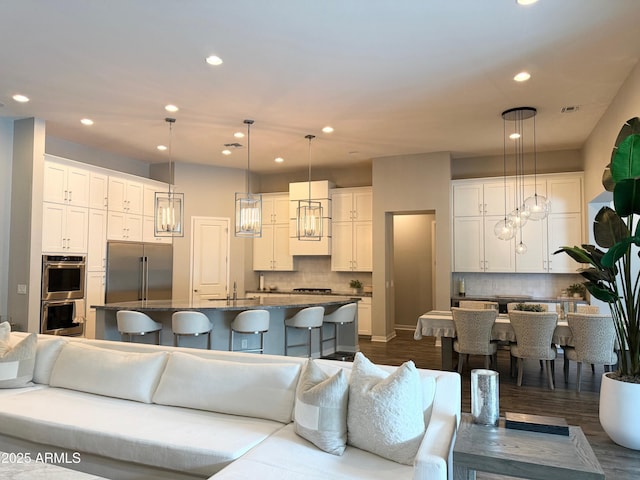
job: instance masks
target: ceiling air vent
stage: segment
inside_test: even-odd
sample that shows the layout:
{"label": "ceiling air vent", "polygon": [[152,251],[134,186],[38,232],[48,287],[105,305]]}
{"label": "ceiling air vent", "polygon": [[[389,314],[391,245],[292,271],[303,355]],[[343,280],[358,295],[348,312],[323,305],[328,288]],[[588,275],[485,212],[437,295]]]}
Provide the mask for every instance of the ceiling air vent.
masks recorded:
{"label": "ceiling air vent", "polygon": [[237,143],[225,143],[224,146],[228,148],[232,148],[236,149],[244,147],[241,144]]}
{"label": "ceiling air vent", "polygon": [[561,113],[574,113],[578,111],[579,110],[579,106],[566,106],[561,108]]}

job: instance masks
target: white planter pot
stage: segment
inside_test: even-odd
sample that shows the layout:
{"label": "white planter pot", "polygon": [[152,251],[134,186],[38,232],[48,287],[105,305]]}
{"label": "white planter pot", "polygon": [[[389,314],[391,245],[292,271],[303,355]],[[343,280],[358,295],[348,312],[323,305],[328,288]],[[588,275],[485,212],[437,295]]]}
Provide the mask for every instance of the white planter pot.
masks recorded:
{"label": "white planter pot", "polygon": [[600,395],[599,416],[601,425],[609,437],[617,444],[635,450],[640,450],[640,430],[638,426],[640,422],[640,410],[637,406],[640,402],[640,384],[624,382],[610,379],[607,374],[603,374]]}

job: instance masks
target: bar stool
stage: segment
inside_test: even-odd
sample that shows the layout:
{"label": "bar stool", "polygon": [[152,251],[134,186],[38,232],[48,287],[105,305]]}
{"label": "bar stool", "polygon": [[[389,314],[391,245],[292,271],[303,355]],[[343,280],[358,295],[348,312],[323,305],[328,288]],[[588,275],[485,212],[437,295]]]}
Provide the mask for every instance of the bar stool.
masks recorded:
{"label": "bar stool", "polygon": [[128,337],[128,341],[131,342],[132,336],[143,336],[150,333],[156,333],[157,337],[156,343],[159,345],[161,336],[162,324],[156,322],[143,312],[124,310],[119,310],[116,314],[118,331],[121,335],[123,342],[125,335]]}
{"label": "bar stool", "polygon": [[341,306],[333,312],[324,316],[323,323],[333,325],[333,337],[323,339],[321,343],[321,356],[323,356],[323,344],[328,341],[334,340],[334,354],[338,354],[339,336],[339,330],[338,325],[343,325],[349,323],[354,323],[357,311],[357,303],[351,303]]}
{"label": "bar stool", "polygon": [[[268,331],[269,327],[270,316],[269,311],[259,309],[243,311],[239,313],[230,324],[230,328],[229,351],[255,352],[264,353],[264,334]],[[245,334],[260,335],[260,348],[234,350],[234,333]]]}
{"label": "bar stool", "polygon": [[208,317],[203,313],[196,311],[180,311],[172,313],[172,329],[174,337],[174,346],[179,346],[179,336],[198,336],[203,334],[207,334],[207,349],[211,349],[211,336],[212,326]]}
{"label": "bar stool", "polygon": [[[288,355],[288,350],[289,348],[307,345],[308,349],[308,357],[311,358],[311,351],[312,330],[317,329],[319,330],[320,338],[320,351],[322,346],[322,327],[324,315],[324,307],[320,306],[311,307],[303,308],[290,318],[285,319],[285,333],[284,337],[285,347],[285,355]],[[308,330],[308,341],[304,343],[289,345],[288,342],[288,328],[304,329]]]}

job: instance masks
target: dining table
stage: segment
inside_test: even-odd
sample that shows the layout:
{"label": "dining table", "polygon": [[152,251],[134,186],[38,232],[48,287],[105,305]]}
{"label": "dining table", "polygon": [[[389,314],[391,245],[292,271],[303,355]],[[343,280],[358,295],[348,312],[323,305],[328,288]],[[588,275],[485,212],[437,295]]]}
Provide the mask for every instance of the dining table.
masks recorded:
{"label": "dining table", "polygon": [[[425,336],[441,338],[441,369],[446,370],[453,370],[454,362],[453,342],[456,336],[456,330],[451,311],[433,310],[421,315],[418,319],[414,335],[414,340],[420,340]],[[499,314],[492,328],[491,340],[507,342],[515,342],[516,336],[507,314]],[[559,320],[555,328],[552,343],[562,346],[573,346],[572,332],[566,320]]]}

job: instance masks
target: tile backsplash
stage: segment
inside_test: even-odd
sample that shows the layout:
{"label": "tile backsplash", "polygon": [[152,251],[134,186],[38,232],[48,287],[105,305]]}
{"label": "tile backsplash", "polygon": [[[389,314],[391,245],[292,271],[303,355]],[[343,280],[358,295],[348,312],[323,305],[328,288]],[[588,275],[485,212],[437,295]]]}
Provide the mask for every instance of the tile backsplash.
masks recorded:
{"label": "tile backsplash", "polygon": [[551,298],[559,296],[561,291],[573,283],[580,283],[585,280],[578,274],[553,274],[495,273],[452,273],[452,295],[457,295],[459,282],[463,277],[465,282],[465,291],[467,296],[523,295],[544,298]]}
{"label": "tile backsplash", "polygon": [[294,288],[330,288],[336,292],[350,292],[349,282],[353,279],[358,279],[366,286],[372,284],[372,274],[369,272],[337,272],[331,271],[331,256],[296,256],[295,261],[296,271],[288,272],[274,272],[270,271],[256,272],[256,279],[260,273],[264,274],[265,279],[264,283],[266,287],[274,286],[281,290],[290,290]]}

